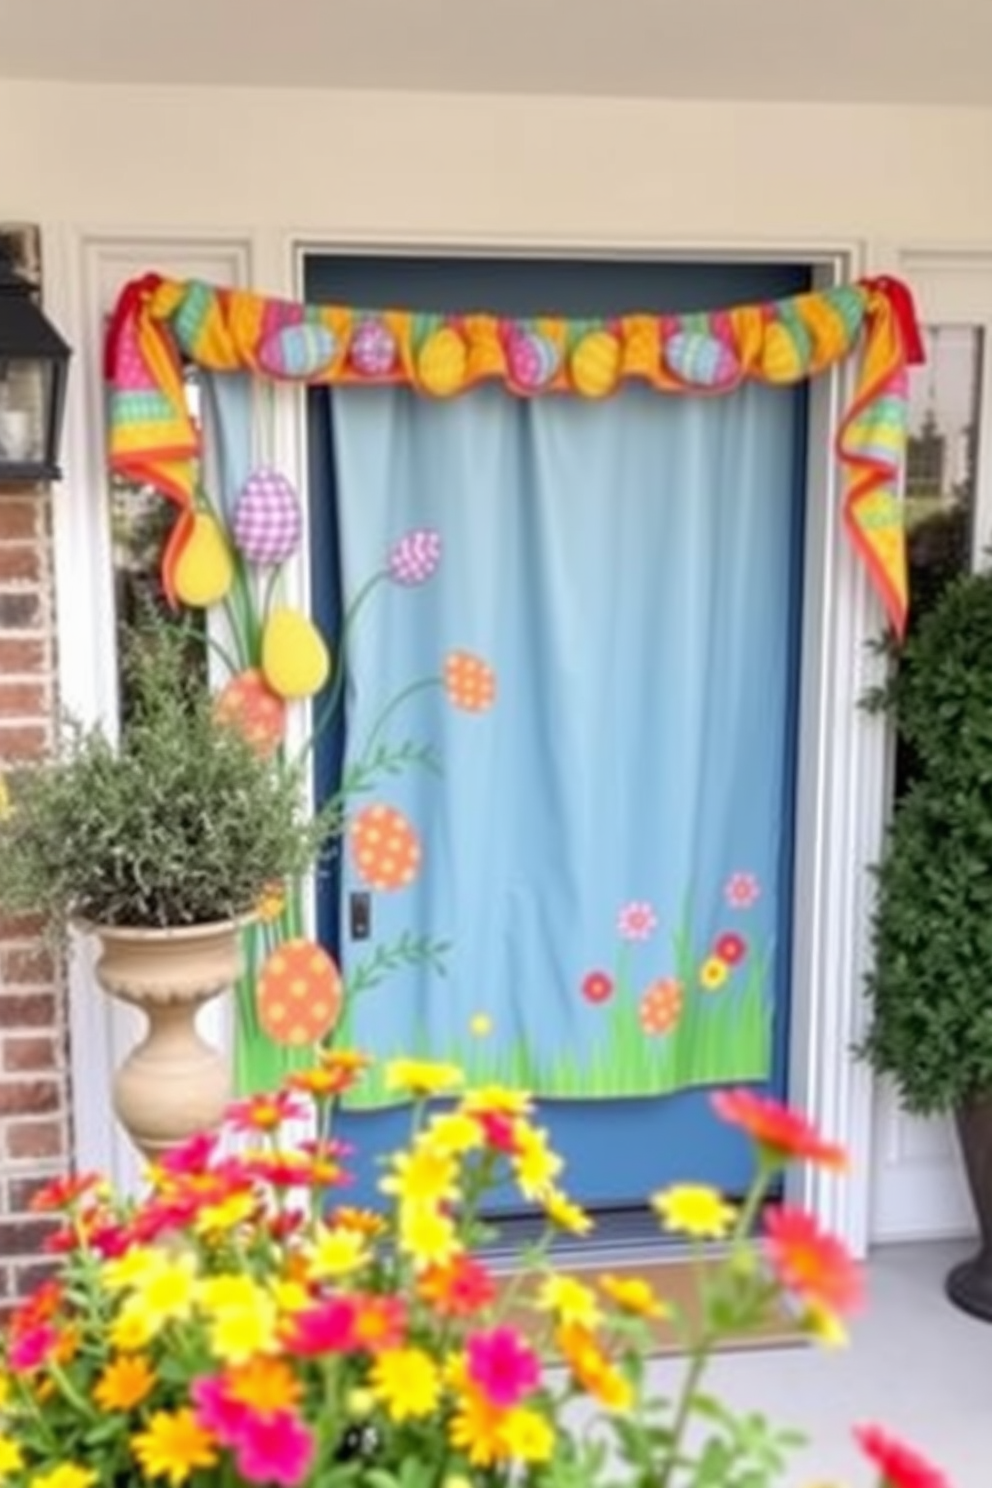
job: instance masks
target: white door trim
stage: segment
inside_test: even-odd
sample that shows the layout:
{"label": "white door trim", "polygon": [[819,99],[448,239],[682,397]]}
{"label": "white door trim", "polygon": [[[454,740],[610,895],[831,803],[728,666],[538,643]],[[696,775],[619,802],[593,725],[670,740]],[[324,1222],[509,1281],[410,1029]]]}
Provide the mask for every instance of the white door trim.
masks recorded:
{"label": "white door trim", "polygon": [[[855,707],[865,683],[866,641],[880,629],[881,613],[842,530],[839,484],[832,438],[851,372],[842,369],[812,384],[809,496],[798,820],[797,895],[791,1070],[793,1097],[852,1153],[854,1174],[843,1182],[811,1173],[796,1174],[792,1191],[860,1252],[866,1244],[872,1129],[871,1077],[848,1053],[861,1025],[860,986],[864,967],[865,865],[875,856],[884,810],[884,734]],[[860,274],[866,263],[865,246],[855,241],[770,243],[729,239],[708,242],[535,240],[508,237],[417,239],[407,233],[365,234],[101,232],[63,229],[52,309],[77,352],[67,420],[67,487],[56,502],[55,533],[59,613],[60,677],[63,698],[83,719],[115,718],[111,573],[107,524],[100,345],[100,289],[117,269],[121,281],[154,266],[178,275],[196,274],[296,297],[307,251],[485,253],[812,262],[827,284]],[[78,1161],[109,1171],[118,1182],[132,1182],[136,1165],[107,1111],[107,1082],[131,1035],[93,996],[91,971],[77,956],[70,975],[72,1058]],[[279,398],[275,453],[291,478],[305,484],[305,452],[302,399],[289,393]],[[305,599],[308,578],[302,562],[293,587]]]}

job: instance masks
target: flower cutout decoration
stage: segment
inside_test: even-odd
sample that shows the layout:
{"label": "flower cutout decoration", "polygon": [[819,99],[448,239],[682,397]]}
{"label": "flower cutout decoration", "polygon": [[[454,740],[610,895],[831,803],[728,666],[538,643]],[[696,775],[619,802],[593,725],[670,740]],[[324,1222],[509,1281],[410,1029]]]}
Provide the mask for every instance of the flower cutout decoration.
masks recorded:
{"label": "flower cutout decoration", "polygon": [[733,909],[749,909],[755,904],[760,896],[760,884],[755,874],[748,872],[736,872],[730,876],[725,886],[724,893],[726,901]]}
{"label": "flower cutout decoration", "polygon": [[583,980],[581,984],[581,993],[585,1000],[595,1005],[608,1001],[615,991],[613,979],[606,973],[598,970],[589,973]]}
{"label": "flower cutout decoration", "polygon": [[454,706],[465,711],[478,713],[486,711],[493,705],[496,695],[496,678],[493,669],[481,658],[468,652],[456,651],[447,656],[444,667],[444,685],[448,698]]}
{"label": "flower cutout decoration", "polygon": [[704,990],[712,992],[721,989],[727,981],[730,969],[726,961],[717,956],[709,956],[703,963],[700,969],[699,976],[700,985]]}
{"label": "flower cutout decoration", "polygon": [[719,935],[714,947],[714,956],[731,967],[735,967],[743,961],[747,952],[747,945],[745,940],[738,934],[730,932]]}
{"label": "flower cutout decoration", "polygon": [[434,529],[423,528],[410,530],[394,543],[389,555],[387,565],[389,575],[393,581],[406,587],[416,587],[426,582],[432,577],[440,562],[442,553],[441,534]]}
{"label": "flower cutout decoration", "polygon": [[352,856],[357,874],[369,887],[389,891],[406,888],[416,880],[422,860],[422,849],[417,831],[400,810],[378,802],[364,809],[354,818],[350,833]]}
{"label": "flower cutout decoration", "polygon": [[619,913],[617,923],[618,932],[625,941],[647,941],[657,928],[658,920],[652,905],[646,901],[630,901]]}

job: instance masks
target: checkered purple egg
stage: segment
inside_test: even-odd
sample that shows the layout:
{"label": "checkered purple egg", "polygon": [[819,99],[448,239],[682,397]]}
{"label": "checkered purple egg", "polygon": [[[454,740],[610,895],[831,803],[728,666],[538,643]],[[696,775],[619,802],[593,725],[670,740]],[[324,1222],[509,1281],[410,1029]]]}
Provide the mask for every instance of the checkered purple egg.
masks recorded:
{"label": "checkered purple egg", "polygon": [[360,322],[353,335],[350,350],[350,359],[353,366],[361,375],[373,378],[385,376],[392,370],[396,361],[397,349],[394,335],[381,320],[367,319]]}
{"label": "checkered purple egg", "polygon": [[397,583],[410,587],[424,583],[432,576],[441,559],[442,546],[440,534],[435,529],[415,529],[405,533],[393,546],[388,557],[388,567],[391,578]]}
{"label": "checkered purple egg", "polygon": [[300,505],[295,489],[285,476],[271,469],[261,468],[251,474],[242,489],[234,512],[233,534],[236,545],[247,561],[258,566],[274,566],[286,561],[297,549],[301,537],[302,519]]}
{"label": "checkered purple egg", "polygon": [[559,357],[557,349],[548,338],[537,332],[517,331],[508,342],[508,361],[512,379],[519,387],[529,390],[537,390],[551,381],[559,369]]}

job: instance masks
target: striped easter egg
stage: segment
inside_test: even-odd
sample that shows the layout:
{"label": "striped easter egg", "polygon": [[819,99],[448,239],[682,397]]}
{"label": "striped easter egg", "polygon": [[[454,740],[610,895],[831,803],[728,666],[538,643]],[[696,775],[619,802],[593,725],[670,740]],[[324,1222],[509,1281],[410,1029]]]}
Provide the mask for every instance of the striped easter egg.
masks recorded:
{"label": "striped easter egg", "polygon": [[450,396],[460,391],[464,385],[468,358],[467,347],[461,335],[453,327],[443,326],[428,337],[421,349],[417,361],[417,369],[420,382],[426,392],[438,397]]}
{"label": "striped easter egg", "polygon": [[592,398],[605,397],[614,391],[619,377],[621,356],[620,341],[608,331],[593,331],[582,337],[572,353],[570,364],[572,378],[575,389],[584,396]]}
{"label": "striped easter egg", "polygon": [[730,346],[718,337],[699,332],[677,332],[665,341],[663,347],[664,362],[672,373],[685,383],[695,387],[716,388],[732,384],[739,376],[740,366],[736,355]]}
{"label": "striped easter egg", "polygon": [[787,319],[774,321],[766,325],[760,363],[763,376],[773,383],[786,384],[801,380],[808,372],[812,350],[812,341],[805,327],[797,317],[791,316]]}
{"label": "striped easter egg", "polygon": [[397,358],[397,347],[395,338],[388,326],[378,319],[368,318],[362,320],[355,329],[349,352],[349,360],[354,369],[363,376],[374,378],[386,376],[394,368]]}
{"label": "striped easter egg", "polygon": [[560,357],[558,349],[550,339],[539,332],[533,331],[517,330],[510,337],[507,344],[507,359],[510,375],[514,384],[527,391],[535,391],[547,386],[556,376],[560,366]]}
{"label": "striped easter egg", "polygon": [[266,339],[259,349],[258,358],[261,368],[276,377],[300,379],[312,376],[326,369],[334,359],[337,351],[337,341],[333,332],[326,326],[314,323],[301,323],[284,327]]}

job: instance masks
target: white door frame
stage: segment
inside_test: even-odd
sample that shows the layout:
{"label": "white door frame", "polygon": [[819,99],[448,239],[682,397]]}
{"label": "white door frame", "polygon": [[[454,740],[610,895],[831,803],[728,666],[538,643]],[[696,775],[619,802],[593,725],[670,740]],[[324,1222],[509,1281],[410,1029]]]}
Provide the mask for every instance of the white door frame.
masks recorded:
{"label": "white door frame", "polygon": [[[867,641],[880,630],[882,614],[842,530],[840,480],[831,438],[852,382],[847,365],[811,383],[809,463],[797,819],[796,900],[790,1077],[792,1097],[852,1153],[853,1175],[843,1180],[810,1171],[794,1175],[790,1194],[862,1253],[868,1237],[872,1094],[871,1075],[849,1055],[862,1026],[861,986],[865,954],[866,865],[876,857],[884,818],[885,731],[856,705],[869,679]],[[116,721],[113,611],[107,512],[100,354],[108,288],[150,268],[242,284],[293,297],[301,291],[305,255],[312,252],[433,253],[750,260],[812,263],[823,285],[856,277],[868,268],[864,245],[854,242],[767,244],[729,240],[705,242],[536,241],[491,235],[466,241],[336,234],[89,231],[67,228],[57,235],[50,308],[77,352],[67,411],[67,481],[54,506],[60,676],[63,701],[82,719]],[[108,1108],[110,1074],[133,1039],[132,1026],[97,995],[84,953],[71,961],[69,983],[76,1146],[79,1164],[108,1171],[119,1183],[133,1183],[136,1163]],[[303,399],[288,389],[279,397],[275,456],[301,489],[306,481]],[[292,583],[298,598],[307,602],[307,565],[301,560]]]}

